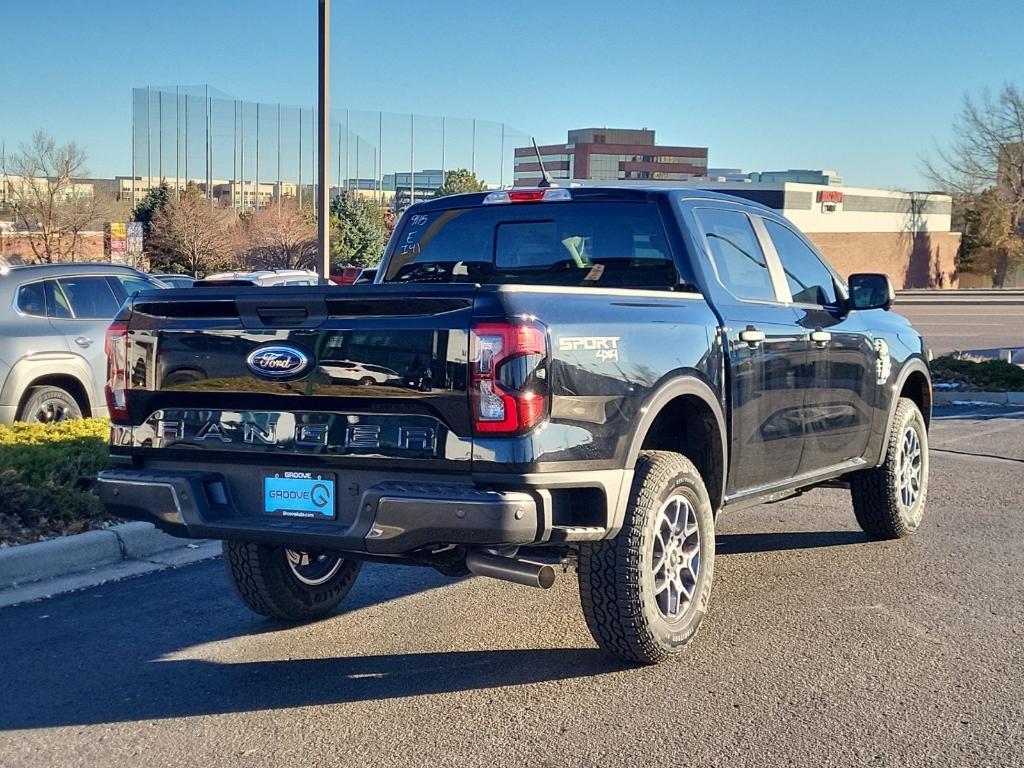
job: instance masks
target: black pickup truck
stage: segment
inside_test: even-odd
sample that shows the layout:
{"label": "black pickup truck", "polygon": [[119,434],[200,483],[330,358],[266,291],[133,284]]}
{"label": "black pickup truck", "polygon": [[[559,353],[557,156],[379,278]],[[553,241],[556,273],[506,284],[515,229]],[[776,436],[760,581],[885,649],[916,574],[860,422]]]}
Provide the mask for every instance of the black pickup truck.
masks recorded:
{"label": "black pickup truck", "polygon": [[923,341],[906,320],[890,311],[893,289],[885,275],[861,274],[842,280],[791,223],[770,209],[735,197],[684,189],[549,186],[447,197],[411,205],[398,224],[371,286],[286,288],[215,286],[138,293],[108,331],[112,466],[98,479],[102,499],[113,514],[152,521],[175,536],[222,539],[229,578],[251,609],[279,619],[310,620],[330,613],[348,593],[364,561],[424,564],[456,577],[469,572],[549,588],[560,564],[575,564],[586,621],[601,648],[624,659],[651,663],[675,654],[695,635],[709,601],[714,565],[716,516],[725,510],[782,499],[821,485],[849,487],[856,520],[875,539],[904,537],[920,526],[927,489],[931,386]]}

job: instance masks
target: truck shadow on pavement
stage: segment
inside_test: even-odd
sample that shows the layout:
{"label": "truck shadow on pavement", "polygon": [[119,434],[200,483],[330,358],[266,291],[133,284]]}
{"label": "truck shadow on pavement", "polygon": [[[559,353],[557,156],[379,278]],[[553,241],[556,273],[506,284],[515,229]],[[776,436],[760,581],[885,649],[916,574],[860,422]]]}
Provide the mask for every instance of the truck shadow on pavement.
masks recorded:
{"label": "truck shadow on pavement", "polygon": [[716,534],[716,555],[728,555],[791,550],[823,548],[867,543],[871,541],[867,535],[861,531],[847,530],[835,531],[812,531]]}
{"label": "truck shadow on pavement", "polygon": [[[0,611],[0,632],[6,651],[0,659],[3,694],[0,698],[0,731],[133,721],[389,699],[599,675],[625,668],[591,648],[461,651],[358,656],[287,658],[290,654],[310,656],[334,640],[331,619],[299,630],[255,617],[238,603],[225,582],[219,561],[179,570],[163,572]],[[451,580],[427,569],[367,567],[340,619],[362,608],[451,584]],[[271,660],[228,662],[181,658],[204,644],[231,643],[230,653],[244,657],[250,640],[259,655],[279,657]]]}

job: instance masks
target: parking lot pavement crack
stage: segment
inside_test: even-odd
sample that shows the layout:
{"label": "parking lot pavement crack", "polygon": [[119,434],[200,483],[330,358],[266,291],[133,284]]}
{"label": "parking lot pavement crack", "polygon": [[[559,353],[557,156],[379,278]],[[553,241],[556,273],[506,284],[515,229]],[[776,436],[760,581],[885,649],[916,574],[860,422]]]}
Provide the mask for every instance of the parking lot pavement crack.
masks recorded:
{"label": "parking lot pavement crack", "polygon": [[958,455],[976,458],[1017,463],[1024,463],[1024,459],[1020,458],[1003,456],[984,453],[977,453],[946,448],[933,448],[930,450],[935,453],[942,453]]}

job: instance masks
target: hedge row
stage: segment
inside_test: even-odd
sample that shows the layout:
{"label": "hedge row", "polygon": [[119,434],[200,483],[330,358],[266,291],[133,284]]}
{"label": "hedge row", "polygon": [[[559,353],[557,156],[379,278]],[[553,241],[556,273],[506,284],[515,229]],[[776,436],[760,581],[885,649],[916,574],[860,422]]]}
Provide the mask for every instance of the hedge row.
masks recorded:
{"label": "hedge row", "polygon": [[10,427],[0,425],[0,543],[12,544],[23,543],[98,527],[110,519],[94,493],[95,475],[107,463],[107,442],[109,423],[103,419],[87,419],[53,424],[16,424]]}
{"label": "hedge row", "polygon": [[931,361],[930,366],[931,373],[934,380],[961,384],[973,389],[988,391],[1024,391],[1024,368],[1001,360],[982,360],[950,356],[942,356]]}

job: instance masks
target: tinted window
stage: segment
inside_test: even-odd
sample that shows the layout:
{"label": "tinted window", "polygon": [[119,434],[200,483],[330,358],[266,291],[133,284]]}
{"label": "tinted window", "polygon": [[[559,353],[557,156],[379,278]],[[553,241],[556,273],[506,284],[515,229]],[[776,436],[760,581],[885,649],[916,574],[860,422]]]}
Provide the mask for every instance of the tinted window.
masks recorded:
{"label": "tinted window", "polygon": [[764,223],[779,256],[793,297],[793,302],[821,305],[835,304],[836,299],[835,288],[832,275],[814,252],[790,229],[773,221],[765,220]]}
{"label": "tinted window", "polygon": [[53,318],[64,319],[71,318],[72,314],[66,298],[55,280],[46,280],[45,285],[47,312],[48,317]]}
{"label": "tinted window", "polygon": [[721,281],[738,298],[775,301],[776,297],[764,255],[748,217],[743,212],[721,209],[700,209],[696,214],[706,235],[713,259]]}
{"label": "tinted window", "polygon": [[46,315],[45,293],[44,284],[41,282],[37,282],[19,287],[17,298],[17,307],[19,311],[27,315],[37,316],[41,317]]}
{"label": "tinted window", "polygon": [[118,275],[113,278],[123,287],[126,297],[134,293],[140,291],[153,289],[157,287],[148,281],[139,277]]}
{"label": "tinted window", "polygon": [[58,282],[68,300],[76,318],[101,319],[114,317],[117,313],[121,303],[114,294],[105,277],[99,276],[61,278]]}
{"label": "tinted window", "polygon": [[678,280],[656,206],[646,203],[600,202],[565,202],[500,204],[411,215],[404,217],[384,282],[421,281],[503,283],[607,287],[672,288]]}

